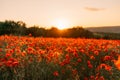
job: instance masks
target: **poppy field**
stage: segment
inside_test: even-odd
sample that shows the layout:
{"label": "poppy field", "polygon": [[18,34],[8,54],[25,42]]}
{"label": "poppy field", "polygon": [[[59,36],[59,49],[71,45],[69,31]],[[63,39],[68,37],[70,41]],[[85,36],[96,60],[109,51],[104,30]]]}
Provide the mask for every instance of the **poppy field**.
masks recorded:
{"label": "poppy field", "polygon": [[0,36],[0,80],[120,80],[120,56],[119,58],[120,52],[120,40],[113,40],[93,39],[87,39],[75,38],[77,39],[71,38],[48,38],[36,37],[36,38],[28,36],[24,37],[20,36],[12,36],[2,35],[4,36]]}

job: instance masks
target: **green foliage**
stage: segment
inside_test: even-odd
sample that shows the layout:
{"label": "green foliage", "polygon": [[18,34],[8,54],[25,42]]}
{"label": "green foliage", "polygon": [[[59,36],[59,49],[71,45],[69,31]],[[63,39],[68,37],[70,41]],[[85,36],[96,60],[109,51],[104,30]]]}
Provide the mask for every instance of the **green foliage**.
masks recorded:
{"label": "green foliage", "polygon": [[12,35],[10,34],[15,35],[25,35],[26,31],[26,24],[24,22],[20,21],[16,22],[14,21],[10,21],[6,20],[5,22],[0,22],[0,35],[4,35],[5,34]]}
{"label": "green foliage", "polygon": [[17,35],[26,36],[30,34],[34,37],[59,37],[74,38],[80,38],[78,37],[83,38],[91,38],[102,39],[100,38],[105,39],[120,39],[120,34],[118,33],[108,33],[98,32],[94,33],[89,31],[85,29],[80,26],[75,26],[75,27],[62,30],[57,29],[56,27],[52,27],[49,29],[43,28],[38,26],[34,26],[36,25],[27,28],[25,23],[21,21],[17,21],[17,22],[9,20],[7,20],[3,22],[0,22],[0,35],[5,35],[3,34],[12,35]]}
{"label": "green foliage", "polygon": [[95,32],[94,34],[94,38],[101,39],[99,38],[106,39],[120,39],[120,33],[111,33],[99,32]]}
{"label": "green foliage", "polygon": [[37,37],[68,37],[72,38],[72,37],[76,38],[80,37],[85,38],[89,38],[93,37],[93,33],[87,30],[83,29],[83,28],[78,26],[76,27],[71,28],[63,30],[60,30],[55,27],[49,28],[51,29],[46,29],[41,27],[41,28],[38,26],[34,26],[26,28],[26,24],[24,22],[20,21],[14,22],[16,21],[10,21],[6,20],[5,22],[0,22],[0,35],[5,35],[3,34],[12,35],[27,35],[32,34],[32,36]]}

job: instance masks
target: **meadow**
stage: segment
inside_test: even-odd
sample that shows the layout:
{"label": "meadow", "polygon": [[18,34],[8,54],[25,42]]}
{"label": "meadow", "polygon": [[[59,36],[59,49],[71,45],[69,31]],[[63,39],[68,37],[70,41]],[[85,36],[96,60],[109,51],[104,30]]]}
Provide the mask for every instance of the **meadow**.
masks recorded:
{"label": "meadow", "polygon": [[71,38],[48,38],[38,37],[24,36],[26,37],[18,36],[12,36],[2,35],[4,36],[0,36],[0,80],[119,80],[120,78],[120,56],[119,58],[120,52],[120,40],[111,40],[97,39]]}

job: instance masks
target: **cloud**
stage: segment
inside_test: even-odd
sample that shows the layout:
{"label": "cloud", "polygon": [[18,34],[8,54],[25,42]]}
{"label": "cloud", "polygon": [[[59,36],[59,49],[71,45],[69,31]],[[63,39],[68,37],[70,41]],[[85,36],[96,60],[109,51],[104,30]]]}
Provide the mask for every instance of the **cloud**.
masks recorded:
{"label": "cloud", "polygon": [[86,7],[83,9],[90,11],[100,11],[104,10],[104,8],[100,8],[90,7]]}

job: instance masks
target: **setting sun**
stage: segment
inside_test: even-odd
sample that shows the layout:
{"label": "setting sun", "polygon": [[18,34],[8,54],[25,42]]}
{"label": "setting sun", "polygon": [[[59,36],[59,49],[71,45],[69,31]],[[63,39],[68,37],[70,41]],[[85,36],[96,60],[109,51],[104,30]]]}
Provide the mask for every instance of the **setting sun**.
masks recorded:
{"label": "setting sun", "polygon": [[58,27],[56,28],[63,30],[61,29],[65,29],[69,27],[69,24],[67,20],[65,19],[58,19],[60,20],[56,20],[53,22],[53,26]]}

